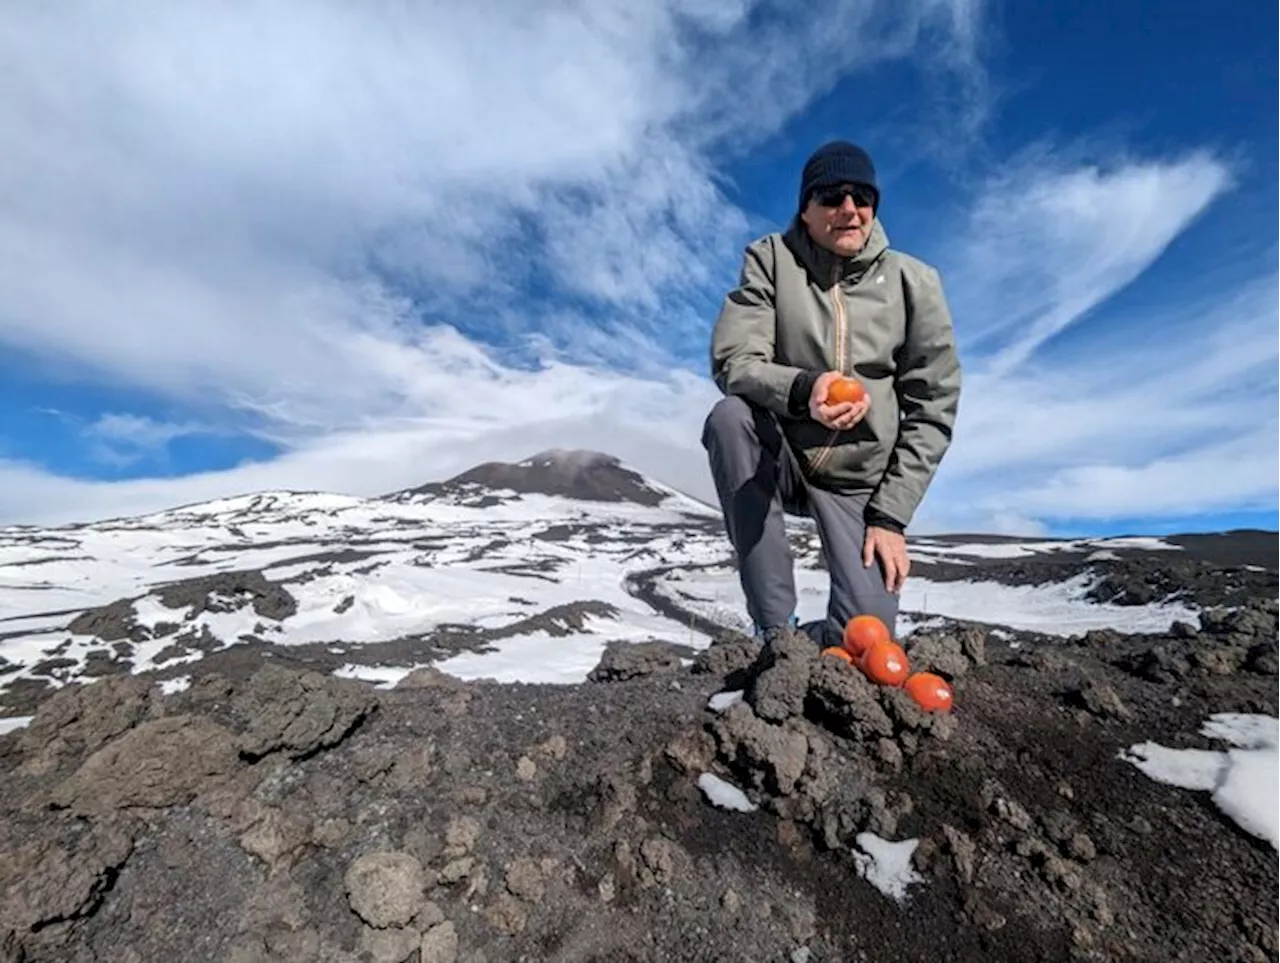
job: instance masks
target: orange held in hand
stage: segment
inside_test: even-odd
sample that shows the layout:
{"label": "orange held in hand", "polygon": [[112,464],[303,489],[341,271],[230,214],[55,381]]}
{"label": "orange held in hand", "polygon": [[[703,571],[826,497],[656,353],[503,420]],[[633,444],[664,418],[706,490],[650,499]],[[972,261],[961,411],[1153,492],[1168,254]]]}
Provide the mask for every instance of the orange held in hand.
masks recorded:
{"label": "orange held in hand", "polygon": [[853,656],[842,647],[832,646],[822,650],[822,656],[831,656],[842,659],[846,662],[852,664],[853,660]]}
{"label": "orange held in hand", "polygon": [[953,704],[953,695],[951,687],[945,680],[936,674],[925,672],[919,672],[910,676],[906,681],[904,688],[914,701],[923,709],[927,711],[950,712]]}
{"label": "orange held in hand", "polygon": [[909,674],[909,665],[907,657],[902,647],[893,642],[883,641],[874,644],[865,651],[858,662],[859,667],[870,680],[880,685],[899,686],[906,680]]}
{"label": "orange held in hand", "polygon": [[866,396],[865,390],[859,381],[853,378],[843,377],[834,381],[827,387],[826,405],[835,405],[847,402],[857,403],[862,401]]}
{"label": "orange held in hand", "polygon": [[843,645],[855,659],[861,657],[866,650],[876,643],[892,641],[890,633],[884,622],[874,615],[855,615],[847,621],[843,635]]}

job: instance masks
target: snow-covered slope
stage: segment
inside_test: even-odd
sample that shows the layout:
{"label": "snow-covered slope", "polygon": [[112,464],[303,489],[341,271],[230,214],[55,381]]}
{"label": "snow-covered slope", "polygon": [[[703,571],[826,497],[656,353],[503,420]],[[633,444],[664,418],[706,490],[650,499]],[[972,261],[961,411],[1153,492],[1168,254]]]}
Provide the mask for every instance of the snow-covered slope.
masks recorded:
{"label": "snow-covered slope", "polygon": [[[514,465],[486,464],[443,483],[369,499],[322,493],[265,492],[181,507],[150,515],[52,529],[0,528],[0,698],[15,706],[45,688],[113,672],[173,669],[241,644],[312,647],[339,658],[338,673],[394,681],[415,666],[429,663],[461,677],[490,677],[505,681],[581,682],[610,641],[664,640],[696,650],[708,644],[708,624],[749,628],[718,512],[599,453],[554,451]],[[1183,603],[1104,604],[1089,597],[1098,576],[1087,564],[1128,552],[1180,555],[1181,548],[1158,539],[996,541],[930,538],[911,542],[916,567],[903,595],[903,632],[933,616],[947,616],[1066,636],[1104,627],[1133,631],[1164,631],[1174,620],[1196,621],[1195,609]],[[801,619],[819,619],[825,609],[827,581],[811,526],[797,520],[794,527]],[[1012,578],[991,564],[1050,555],[1078,561],[1036,579]]]}

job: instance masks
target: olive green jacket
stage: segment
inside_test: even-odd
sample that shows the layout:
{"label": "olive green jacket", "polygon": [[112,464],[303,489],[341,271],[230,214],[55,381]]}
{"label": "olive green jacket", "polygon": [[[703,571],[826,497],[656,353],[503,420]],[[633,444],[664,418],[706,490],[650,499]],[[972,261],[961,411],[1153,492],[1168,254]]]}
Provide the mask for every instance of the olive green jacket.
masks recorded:
{"label": "olive green jacket", "polygon": [[[738,286],[727,295],[713,330],[710,353],[712,376],[724,394],[739,395],[774,412],[805,476],[816,486],[835,490],[872,492],[867,510],[909,525],[949,445],[958,409],[961,375],[951,318],[937,270],[892,248],[878,219],[861,253],[844,259],[814,244],[798,218],[785,233],[771,233],[747,246]],[[817,374],[835,369],[860,379],[871,397],[868,415],[849,431],[830,431],[808,415],[808,394]]]}

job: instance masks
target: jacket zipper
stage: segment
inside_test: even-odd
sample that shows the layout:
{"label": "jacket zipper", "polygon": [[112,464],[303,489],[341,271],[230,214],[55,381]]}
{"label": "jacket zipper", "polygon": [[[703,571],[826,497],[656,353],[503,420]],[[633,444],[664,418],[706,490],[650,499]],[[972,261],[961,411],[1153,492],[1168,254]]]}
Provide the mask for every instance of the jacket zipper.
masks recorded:
{"label": "jacket zipper", "polygon": [[[831,294],[836,320],[836,367],[842,374],[846,374],[845,325],[845,314],[843,302],[840,293],[840,267],[838,263],[833,267],[833,279]],[[816,472],[830,455],[839,432],[839,429],[832,429],[825,444],[811,462],[810,470]]]}

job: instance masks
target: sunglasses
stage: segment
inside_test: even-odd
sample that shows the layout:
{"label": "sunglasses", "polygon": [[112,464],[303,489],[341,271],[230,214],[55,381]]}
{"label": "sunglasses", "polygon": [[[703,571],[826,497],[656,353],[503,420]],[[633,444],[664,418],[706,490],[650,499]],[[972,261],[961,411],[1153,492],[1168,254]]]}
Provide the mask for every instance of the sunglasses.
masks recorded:
{"label": "sunglasses", "polygon": [[845,197],[850,197],[856,207],[875,207],[876,194],[866,187],[837,187],[824,189],[815,193],[813,198],[815,202],[821,206],[829,208],[836,208],[842,205]]}

